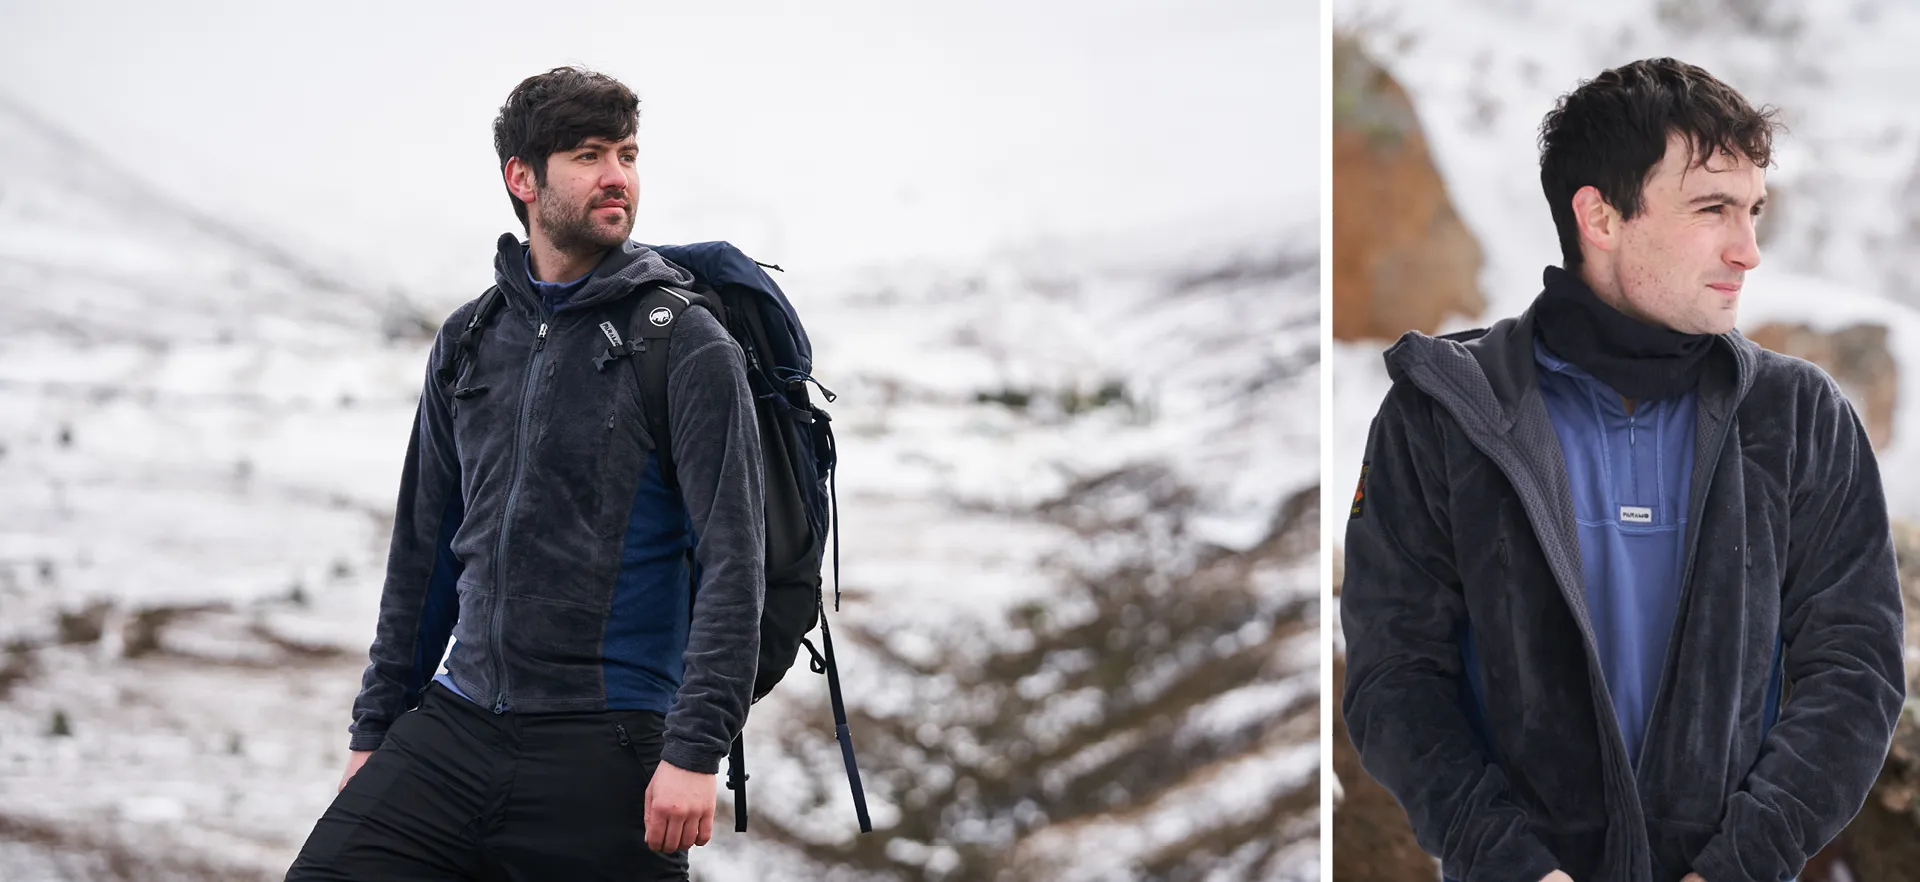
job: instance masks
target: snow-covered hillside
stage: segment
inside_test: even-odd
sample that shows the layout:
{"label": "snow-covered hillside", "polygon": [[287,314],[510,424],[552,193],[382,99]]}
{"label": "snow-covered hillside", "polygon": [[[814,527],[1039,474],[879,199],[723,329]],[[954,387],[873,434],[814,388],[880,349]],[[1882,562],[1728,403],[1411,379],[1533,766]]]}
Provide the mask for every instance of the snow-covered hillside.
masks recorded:
{"label": "snow-covered hillside", "polygon": [[[158,194],[17,108],[0,105],[0,431],[0,704],[0,876],[9,879],[276,879],[332,795],[345,747],[345,724],[372,629],[399,465],[424,369],[426,341],[410,308]],[[1183,805],[1238,806],[1311,783],[1319,750],[1311,729],[1247,742],[1237,734],[1310,704],[1318,675],[1310,628],[1317,570],[1295,534],[1273,552],[1289,501],[1315,486],[1318,457],[1317,222],[1276,209],[1276,220],[1038,248],[977,267],[903,266],[835,278],[807,276],[800,255],[761,255],[796,269],[784,282],[811,329],[840,440],[845,609],[834,621],[908,655],[1027,605],[1079,602],[1064,586],[1121,568],[1173,586],[1195,572],[1255,598],[1260,620],[1167,665],[1272,645],[1260,682],[1207,684],[1220,696],[1169,725],[1215,745],[1223,758],[1114,814],[1031,846],[1050,860],[1097,859],[1122,879],[1175,842]],[[831,750],[831,723],[816,714],[819,678],[795,676],[754,715],[755,815],[830,842],[853,829],[842,780],[784,747],[796,737]],[[1318,876],[1310,828],[1262,832],[1271,851],[1219,865],[1228,878],[1299,878]],[[765,878],[786,852],[752,835],[725,838],[695,858],[700,879]],[[909,695],[871,650],[849,639],[844,650],[851,700],[874,714]],[[1176,528],[1134,525],[1167,492],[1183,500]],[[938,843],[911,843],[900,861],[936,873]],[[901,815],[877,785],[876,819],[884,826]],[[1081,515],[1107,523],[1090,542]],[[1160,475],[1138,488],[1112,475]],[[840,800],[815,806],[810,787]]]}
{"label": "snow-covered hillside", "polygon": [[[1769,172],[1770,216],[1762,232],[1763,265],[1749,276],[1740,313],[1743,328],[1783,319],[1827,330],[1865,319],[1886,324],[1907,397],[1920,387],[1920,303],[1920,274],[1910,256],[1920,247],[1920,95],[1910,87],[1920,68],[1909,45],[1920,32],[1920,6],[1887,0],[1810,4],[1749,0],[1635,0],[1597,5],[1532,0],[1342,0],[1335,4],[1335,27],[1352,31],[1409,92],[1453,203],[1487,254],[1480,280],[1489,305],[1484,316],[1442,330],[1476,326],[1521,311],[1539,289],[1541,267],[1560,260],[1554,229],[1538,185],[1536,130],[1557,97],[1600,71],[1638,58],[1669,55],[1701,65],[1738,88],[1753,102],[1778,106],[1790,131],[1776,142],[1776,168]],[[1354,481],[1369,421],[1388,384],[1379,356],[1386,343],[1337,344],[1328,356],[1334,380],[1334,486]],[[1920,517],[1920,407],[1904,402],[1894,416],[1894,444],[1879,453],[1890,501],[1897,516]]]}

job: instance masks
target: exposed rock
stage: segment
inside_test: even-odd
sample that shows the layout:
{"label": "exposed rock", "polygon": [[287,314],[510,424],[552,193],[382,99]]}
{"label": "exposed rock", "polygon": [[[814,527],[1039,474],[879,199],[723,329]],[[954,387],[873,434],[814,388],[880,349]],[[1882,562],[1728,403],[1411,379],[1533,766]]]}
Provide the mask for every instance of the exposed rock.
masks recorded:
{"label": "exposed rock", "polygon": [[1335,37],[1333,70],[1333,335],[1340,340],[1393,339],[1409,328],[1433,333],[1448,315],[1478,316],[1486,306],[1477,281],[1483,258],[1480,246],[1458,217],[1431,159],[1416,113],[1405,91],[1349,37]]}
{"label": "exposed rock", "polygon": [[[937,636],[927,656],[902,653],[888,634],[850,623],[836,633],[894,675],[912,675],[913,700],[848,709],[869,797],[900,808],[891,821],[875,818],[878,835],[828,842],[781,817],[754,818],[755,835],[794,848],[796,877],[827,868],[875,879],[965,882],[1011,879],[1281,879],[1289,845],[1318,839],[1320,778],[1276,774],[1273,758],[1318,740],[1318,689],[1248,690],[1314,676],[1294,652],[1318,630],[1317,597],[1261,590],[1286,573],[1305,580],[1318,547],[1319,486],[1300,488],[1279,506],[1272,534],[1244,551],[1199,544],[1187,527],[1199,496],[1170,470],[1147,465],[1089,477],[1034,509],[1039,518],[1079,533],[1090,546],[1136,549],[1086,565],[1061,561],[1049,600],[1021,604],[985,633],[964,622]],[[822,783],[839,773],[839,754],[812,749],[818,735],[796,727],[781,735],[784,750],[808,760]],[[1241,809],[1214,812],[1231,793],[1259,793]],[[1209,708],[1247,707],[1210,724]],[[1064,696],[1085,696],[1068,717]]]}
{"label": "exposed rock", "polygon": [[1894,418],[1899,394],[1899,377],[1896,361],[1887,346],[1888,329],[1884,325],[1863,323],[1828,331],[1817,330],[1806,325],[1775,322],[1762,325],[1744,333],[1749,339],[1768,349],[1808,360],[1818,365],[1835,378],[1866,424],[1871,441],[1876,449],[1885,450],[1893,439]]}

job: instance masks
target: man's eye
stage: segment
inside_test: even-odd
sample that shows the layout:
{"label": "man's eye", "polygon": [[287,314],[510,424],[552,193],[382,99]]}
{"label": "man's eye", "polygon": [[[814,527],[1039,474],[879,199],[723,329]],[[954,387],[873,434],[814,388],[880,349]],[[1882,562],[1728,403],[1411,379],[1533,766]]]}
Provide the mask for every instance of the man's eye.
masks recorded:
{"label": "man's eye", "polygon": [[1701,210],[1703,213],[1722,214],[1724,209],[1724,205],[1715,204],[1703,207]]}
{"label": "man's eye", "polygon": [[584,160],[591,160],[595,158],[595,155],[592,151],[580,153],[576,158]]}
{"label": "man's eye", "polygon": [[621,157],[623,162],[631,163],[637,160],[635,154],[626,154]]}

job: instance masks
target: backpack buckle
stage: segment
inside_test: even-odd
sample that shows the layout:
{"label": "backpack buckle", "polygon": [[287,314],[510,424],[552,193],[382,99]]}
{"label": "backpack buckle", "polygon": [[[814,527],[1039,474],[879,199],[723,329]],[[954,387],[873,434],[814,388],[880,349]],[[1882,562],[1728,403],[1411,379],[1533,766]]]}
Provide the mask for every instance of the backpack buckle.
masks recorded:
{"label": "backpack buckle", "polygon": [[594,362],[597,370],[603,372],[608,364],[631,353],[646,352],[646,340],[637,338],[625,342],[615,347],[608,348],[601,354],[594,357]]}

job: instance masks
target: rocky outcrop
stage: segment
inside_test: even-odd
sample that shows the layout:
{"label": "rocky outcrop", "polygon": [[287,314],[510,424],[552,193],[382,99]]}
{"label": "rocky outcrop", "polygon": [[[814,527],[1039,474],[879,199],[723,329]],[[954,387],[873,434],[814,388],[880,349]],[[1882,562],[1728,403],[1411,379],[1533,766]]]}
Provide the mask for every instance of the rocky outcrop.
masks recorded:
{"label": "rocky outcrop", "polygon": [[1887,344],[1888,329],[1881,324],[1861,323],[1827,331],[1818,330],[1807,325],[1772,322],[1755,328],[1744,335],[1767,349],[1808,360],[1820,366],[1835,378],[1866,424],[1871,441],[1877,450],[1885,450],[1893,440],[1894,420],[1899,394],[1899,374],[1896,361]]}
{"label": "rocky outcrop", "polygon": [[1416,114],[1406,92],[1350,38],[1335,37],[1333,83],[1333,335],[1340,340],[1393,339],[1409,328],[1433,333],[1448,315],[1478,316],[1486,306],[1477,281],[1483,258],[1480,246],[1458,217],[1432,160]]}

